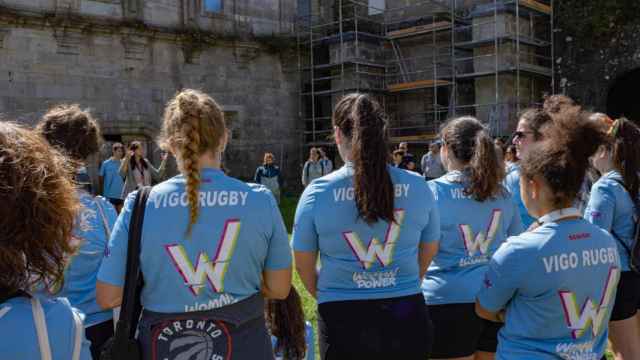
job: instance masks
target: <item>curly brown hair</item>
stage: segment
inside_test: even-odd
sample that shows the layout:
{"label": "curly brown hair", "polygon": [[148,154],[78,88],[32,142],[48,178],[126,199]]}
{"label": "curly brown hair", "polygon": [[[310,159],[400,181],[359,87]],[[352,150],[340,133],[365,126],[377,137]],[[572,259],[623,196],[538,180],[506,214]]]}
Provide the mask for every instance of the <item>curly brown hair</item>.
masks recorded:
{"label": "curly brown hair", "polygon": [[79,105],[75,104],[70,105],[64,104],[55,107],[47,112],[36,126],[36,131],[48,141],[53,146],[57,148],[73,160],[78,161],[82,161],[86,159],[91,155],[98,152],[101,142],[101,137],[99,127],[96,121],[92,116],[89,111],[80,109]]}
{"label": "curly brown hair", "polygon": [[521,175],[527,179],[533,179],[536,175],[544,178],[554,194],[554,205],[565,205],[572,202],[576,197],[584,180],[586,171],[589,166],[589,158],[595,153],[599,146],[605,144],[607,140],[607,136],[601,125],[589,120],[589,114],[583,111],[578,107],[565,107],[555,114],[552,126],[545,127],[544,134],[544,140],[533,145],[532,150],[525,155],[521,161]]}
{"label": "curly brown hair", "polygon": [[46,143],[38,134],[8,122],[0,122],[0,204],[0,284],[0,294],[9,294],[19,290],[29,290],[35,283],[48,289],[53,289],[53,284],[61,284],[65,267],[65,259],[75,250],[71,244],[74,222],[79,206],[72,180],[72,172],[65,157]]}
{"label": "curly brown hair", "polygon": [[174,152],[179,161],[180,168],[186,179],[186,190],[189,206],[189,222],[185,235],[190,236],[193,226],[197,221],[199,214],[199,208],[198,193],[201,179],[198,165],[199,157],[207,151],[214,153],[219,150],[226,134],[226,126],[222,109],[212,97],[198,90],[186,89],[178,93],[174,98],[170,100],[165,109],[162,129],[158,142],[163,149]]}
{"label": "curly brown hair", "polygon": [[389,222],[394,222],[394,193],[392,180],[387,168],[387,117],[379,103],[366,94],[353,93],[345,96],[336,105],[332,118],[333,125],[339,128],[341,132],[350,143],[354,168],[354,180],[355,200],[360,218],[369,224],[382,220]]}

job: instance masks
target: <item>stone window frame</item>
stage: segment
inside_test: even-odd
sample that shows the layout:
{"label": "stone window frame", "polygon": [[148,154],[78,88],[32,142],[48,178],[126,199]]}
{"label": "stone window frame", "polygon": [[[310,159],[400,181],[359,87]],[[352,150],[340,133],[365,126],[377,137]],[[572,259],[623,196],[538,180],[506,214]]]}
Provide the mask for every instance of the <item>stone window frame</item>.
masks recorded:
{"label": "stone window frame", "polygon": [[219,0],[221,4],[221,10],[218,12],[208,11],[206,8],[205,4],[205,0],[197,0],[200,11],[200,15],[204,17],[217,18],[223,18],[226,12],[226,6],[225,6],[228,0]]}

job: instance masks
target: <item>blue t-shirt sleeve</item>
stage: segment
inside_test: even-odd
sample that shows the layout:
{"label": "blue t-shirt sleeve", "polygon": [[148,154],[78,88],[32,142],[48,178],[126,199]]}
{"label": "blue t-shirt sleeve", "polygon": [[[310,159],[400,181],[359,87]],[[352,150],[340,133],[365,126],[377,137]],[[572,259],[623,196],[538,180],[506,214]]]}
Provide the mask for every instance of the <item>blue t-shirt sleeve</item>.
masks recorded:
{"label": "blue t-shirt sleeve", "polygon": [[291,249],[289,243],[287,231],[276,202],[270,191],[268,195],[271,216],[273,225],[273,229],[269,243],[268,251],[265,263],[265,270],[278,270],[290,268],[292,261]]}
{"label": "blue t-shirt sleeve", "polygon": [[595,184],[592,190],[588,204],[583,217],[588,221],[607,231],[611,231],[613,223],[613,217],[615,206],[615,198],[610,190],[600,184]]}
{"label": "blue t-shirt sleeve", "polygon": [[520,234],[525,230],[523,226],[521,216],[519,215],[519,211],[518,207],[514,202],[510,202],[510,206],[512,206],[512,212],[513,216],[507,230],[507,236],[515,236]]}
{"label": "blue t-shirt sleeve", "polygon": [[129,231],[129,227],[132,211],[135,204],[135,199],[137,191],[130,193],[124,203],[122,211],[116,221],[99,270],[97,279],[102,282],[117,286],[124,286]]}
{"label": "blue t-shirt sleeve", "polygon": [[300,251],[313,252],[318,251],[318,234],[316,229],[314,215],[315,197],[313,193],[314,186],[312,185],[305,189],[298,203],[295,216],[293,233],[292,237],[293,249],[296,251]]}
{"label": "blue t-shirt sleeve", "polygon": [[426,199],[424,204],[428,204],[429,207],[426,212],[427,219],[426,226],[423,228],[420,239],[421,243],[428,243],[438,241],[440,240],[440,216],[438,208],[436,205],[435,195],[436,193],[436,189],[435,182],[431,181],[427,183],[428,187]]}
{"label": "blue t-shirt sleeve", "polygon": [[521,269],[527,266],[523,262],[524,258],[521,253],[513,243],[508,240],[503,243],[493,256],[490,262],[480,291],[478,295],[478,300],[482,307],[490,311],[495,312],[502,310],[513,297],[521,282]]}

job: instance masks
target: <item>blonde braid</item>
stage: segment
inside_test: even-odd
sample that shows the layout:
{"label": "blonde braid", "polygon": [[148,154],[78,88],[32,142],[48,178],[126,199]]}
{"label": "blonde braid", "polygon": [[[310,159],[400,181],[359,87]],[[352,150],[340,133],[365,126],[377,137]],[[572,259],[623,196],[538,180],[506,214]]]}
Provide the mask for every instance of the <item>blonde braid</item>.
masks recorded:
{"label": "blonde braid", "polygon": [[208,150],[213,154],[220,151],[220,146],[226,132],[224,117],[221,107],[209,96],[197,90],[185,89],[178,93],[167,105],[165,109],[162,129],[159,139],[162,149],[174,151],[186,180],[186,191],[189,208],[189,221],[186,234],[190,238],[193,226],[197,222],[199,214],[199,189],[201,182],[201,176],[199,164],[200,157]]}
{"label": "blonde braid", "polygon": [[199,150],[200,146],[199,119],[198,115],[192,113],[194,108],[189,100],[181,102],[179,98],[179,105],[180,109],[186,116],[181,128],[185,140],[182,145],[183,163],[186,180],[186,189],[189,208],[189,221],[186,233],[190,237],[193,226],[197,221],[199,214],[199,188],[201,180],[200,171],[198,163],[200,152]]}

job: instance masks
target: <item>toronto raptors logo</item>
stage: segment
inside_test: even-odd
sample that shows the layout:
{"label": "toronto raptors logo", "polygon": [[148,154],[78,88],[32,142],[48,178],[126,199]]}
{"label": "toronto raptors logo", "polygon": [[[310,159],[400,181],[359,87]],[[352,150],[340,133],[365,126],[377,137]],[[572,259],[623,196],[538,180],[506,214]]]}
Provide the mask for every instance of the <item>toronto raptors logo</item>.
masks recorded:
{"label": "toronto raptors logo", "polygon": [[172,320],[166,321],[161,324],[154,326],[152,338],[152,360],[229,360],[231,356],[232,341],[227,328],[223,322],[212,320],[195,320],[191,319],[187,320],[182,319],[180,320]]}

